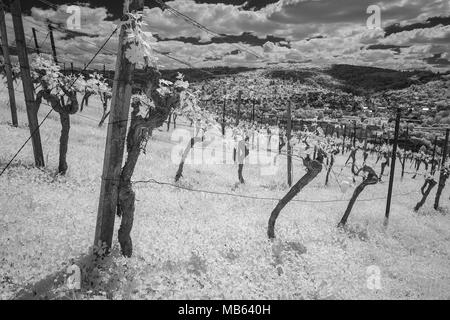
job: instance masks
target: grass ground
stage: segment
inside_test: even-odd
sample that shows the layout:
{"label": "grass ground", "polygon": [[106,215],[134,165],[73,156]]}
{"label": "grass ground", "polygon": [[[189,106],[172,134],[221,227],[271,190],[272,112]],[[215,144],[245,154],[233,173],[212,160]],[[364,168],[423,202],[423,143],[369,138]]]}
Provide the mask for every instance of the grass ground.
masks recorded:
{"label": "grass ground", "polygon": [[[0,299],[23,297],[26,291],[39,298],[134,299],[415,299],[450,299],[450,224],[448,214],[450,204],[447,189],[443,193],[441,211],[433,211],[434,191],[420,213],[414,213],[412,209],[420,197],[419,190],[423,178],[412,179],[409,174],[401,181],[398,174],[395,182],[390,224],[386,230],[383,226],[385,200],[357,201],[349,220],[347,231],[339,231],[336,226],[345,209],[354,187],[343,193],[332,175],[329,187],[324,187],[325,171],[295,198],[317,201],[343,200],[339,202],[291,202],[281,213],[276,226],[277,239],[273,244],[267,240],[266,231],[269,216],[276,202],[197,193],[153,184],[139,184],[135,186],[137,200],[133,233],[134,255],[130,260],[120,257],[117,241],[117,220],[112,254],[101,263],[89,263],[89,250],[93,243],[100,186],[106,130],[97,128],[95,121],[73,115],[68,154],[69,171],[65,177],[56,176],[60,126],[58,116],[55,112],[42,126],[41,132],[47,168],[34,169],[31,144],[27,145],[12,166],[0,179]],[[246,185],[237,186],[237,169],[234,165],[186,166],[185,176],[179,184],[185,187],[254,196],[281,198],[287,191],[284,157],[279,157],[280,169],[275,175],[262,176],[257,166],[245,166]],[[141,156],[134,176],[135,180],[154,179],[172,183],[177,167],[170,159],[173,145],[169,144],[170,134],[164,130],[155,132],[147,147],[147,154]],[[3,90],[0,94],[0,168],[4,166],[29,134],[23,100],[18,99],[20,128],[13,128],[7,124],[10,118],[6,103],[7,96]],[[83,289],[75,293],[66,289],[64,270],[78,257],[84,258]],[[368,200],[387,196],[387,182],[366,188],[360,198]],[[102,115],[100,106],[94,98],[82,115],[97,119]],[[305,172],[299,162],[294,161],[294,182]],[[380,270],[380,287],[374,289],[372,280]],[[348,180],[350,170],[344,169],[338,181]],[[340,156],[335,170],[338,175],[345,158]],[[40,119],[48,110],[47,106],[41,106]]]}

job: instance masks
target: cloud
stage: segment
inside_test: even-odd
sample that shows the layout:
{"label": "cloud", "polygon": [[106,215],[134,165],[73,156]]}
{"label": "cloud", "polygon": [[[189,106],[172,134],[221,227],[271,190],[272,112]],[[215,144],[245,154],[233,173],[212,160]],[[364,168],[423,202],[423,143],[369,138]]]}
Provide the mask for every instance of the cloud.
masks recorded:
{"label": "cloud", "polygon": [[[426,68],[448,70],[448,66],[435,64],[450,56],[450,25],[427,25],[423,28],[419,28],[427,18],[439,15],[448,8],[448,0],[394,0],[390,1],[352,0],[282,0],[264,7],[260,5],[255,10],[244,10],[252,6],[252,2],[245,6],[217,3],[198,3],[193,0],[174,0],[166,3],[212,30],[213,34],[197,28],[181,17],[157,7],[144,9],[145,31],[150,32],[158,37],[157,49],[163,51],[196,67],[227,66],[264,66],[268,63],[288,61],[310,61],[316,64],[346,63],[398,68]],[[68,65],[72,62],[79,67],[90,60],[117,25],[118,21],[113,21],[106,8],[82,6],[81,32],[94,37],[75,35],[69,36],[61,30],[54,31],[59,59]],[[51,50],[47,35],[47,20],[64,27],[68,17],[66,5],[53,9],[32,8],[31,15],[24,18],[24,25],[27,32],[27,42],[32,46],[30,27],[38,28],[39,43],[43,42],[42,49],[47,52]],[[366,12],[367,6],[377,4],[382,8],[381,16],[384,27],[399,22],[400,29],[386,36],[383,30],[369,30],[366,26],[366,21],[369,16]],[[105,63],[108,69],[114,69],[119,36],[115,34],[93,62],[93,67],[100,70]],[[186,66],[161,55],[160,61],[164,68],[177,68]],[[263,57],[263,61],[248,52],[237,49],[236,45],[245,47]],[[7,25],[12,26],[11,17],[7,14]],[[10,43],[14,41],[13,33],[9,30]]]}
{"label": "cloud", "polygon": [[438,26],[431,28],[426,28],[416,29],[409,31],[405,31],[398,33],[392,34],[385,38],[379,42],[386,44],[407,45],[422,43],[450,43],[450,25],[447,26]]}
{"label": "cloud", "polygon": [[386,36],[388,36],[392,34],[401,32],[406,31],[410,31],[416,29],[432,28],[437,26],[440,25],[447,26],[445,25],[450,25],[450,17],[430,17],[432,18],[428,18],[425,22],[420,22],[411,24],[403,25],[403,26],[399,23],[394,24],[389,26],[385,28]]}
{"label": "cloud", "polygon": [[449,5],[447,0],[412,0],[408,1],[400,0],[386,0],[380,1],[364,0],[282,0],[275,4],[269,5],[265,10],[269,20],[280,23],[297,24],[335,24],[350,23],[358,25],[365,25],[368,17],[366,10],[371,5],[378,5],[381,9],[381,16],[386,22],[391,20],[400,21],[408,21],[418,19],[424,12],[428,16],[435,16],[447,11]]}
{"label": "cloud", "polygon": [[[275,31],[283,28],[283,26],[277,23],[268,21],[264,11],[244,11],[238,6],[230,5],[219,3],[215,4],[203,3],[197,3],[192,0],[177,0],[167,2],[168,5],[197,21],[201,24],[210,28],[215,32],[220,34],[239,35],[245,32],[250,32],[260,36],[265,36]],[[201,37],[204,32],[187,22],[181,17],[175,15],[169,11],[155,7],[150,9],[146,8],[144,11],[144,20],[148,23],[150,31],[156,33],[163,38],[186,37]]]}
{"label": "cloud", "polygon": [[[108,13],[106,8],[102,7],[94,8],[87,6],[79,6],[80,10],[80,22],[81,32],[94,35],[103,35],[109,32],[115,27],[115,23],[116,22],[105,20],[111,16]],[[66,27],[66,23],[71,14],[67,12],[68,5],[62,5],[55,9],[46,9],[46,10],[34,7],[31,10],[31,18],[36,22],[43,25],[47,24],[47,21]]]}

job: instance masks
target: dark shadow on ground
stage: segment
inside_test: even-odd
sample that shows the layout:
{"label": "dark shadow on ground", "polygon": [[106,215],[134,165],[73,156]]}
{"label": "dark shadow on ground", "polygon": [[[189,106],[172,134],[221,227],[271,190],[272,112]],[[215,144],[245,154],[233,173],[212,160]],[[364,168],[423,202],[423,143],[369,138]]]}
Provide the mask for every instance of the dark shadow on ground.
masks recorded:
{"label": "dark shadow on ground", "polygon": [[71,261],[70,265],[75,265],[79,267],[81,272],[81,290],[76,291],[68,289],[67,280],[69,276],[67,272],[67,267],[60,270],[47,276],[41,280],[33,284],[29,284],[18,291],[12,298],[12,300],[61,300],[85,298],[92,296],[100,295],[100,292],[106,292],[106,297],[112,297],[112,293],[118,286],[119,279],[111,277],[107,282],[103,282],[101,275],[101,270],[107,270],[114,266],[114,258],[121,255],[119,248],[114,248],[109,255],[105,254],[105,249],[101,249],[100,254],[95,254],[91,249],[89,253],[82,255]]}

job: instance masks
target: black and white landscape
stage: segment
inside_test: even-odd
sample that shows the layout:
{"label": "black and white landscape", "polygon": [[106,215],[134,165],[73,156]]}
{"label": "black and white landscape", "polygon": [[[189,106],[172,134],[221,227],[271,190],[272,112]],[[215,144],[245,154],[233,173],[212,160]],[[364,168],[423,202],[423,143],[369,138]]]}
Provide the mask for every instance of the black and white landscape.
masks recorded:
{"label": "black and white landscape", "polygon": [[[450,299],[450,193],[447,187],[450,174],[450,4],[448,0],[262,0],[230,0],[218,1],[184,0],[69,1],[63,0],[1,0],[0,126],[0,299],[149,300],[195,300]],[[188,304],[179,312],[190,313]]]}

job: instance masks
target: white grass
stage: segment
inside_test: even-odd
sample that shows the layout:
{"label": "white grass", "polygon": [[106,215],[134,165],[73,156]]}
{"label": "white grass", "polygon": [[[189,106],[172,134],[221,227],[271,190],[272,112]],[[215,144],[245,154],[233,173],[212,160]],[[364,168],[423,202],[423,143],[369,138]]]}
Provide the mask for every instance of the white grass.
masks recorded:
{"label": "white grass", "polygon": [[[134,257],[126,261],[117,252],[117,219],[113,256],[88,279],[96,279],[80,294],[81,298],[98,298],[107,295],[114,298],[176,299],[254,299],[385,299],[450,298],[450,270],[449,257],[450,225],[447,213],[450,203],[446,188],[442,197],[443,212],[435,212],[432,208],[434,192],[418,215],[411,210],[420,198],[419,193],[393,197],[390,223],[387,230],[382,227],[386,201],[357,202],[348,221],[349,231],[341,232],[335,228],[346,207],[347,202],[325,203],[290,203],[281,213],[276,226],[277,241],[270,243],[266,235],[268,218],[277,202],[252,200],[190,192],[164,186],[140,184],[135,187],[137,196],[135,222],[133,231]],[[88,252],[94,238],[106,129],[98,129],[95,123],[78,116],[72,117],[68,157],[69,172],[65,178],[55,176],[58,160],[59,119],[56,113],[41,127],[41,135],[48,166],[42,171],[33,167],[31,144],[27,145],[11,167],[0,179],[0,299],[10,298],[27,284],[36,282],[66,267],[71,259]],[[232,165],[200,166],[186,166],[182,185],[202,189],[265,197],[282,197],[286,192],[285,158],[280,156],[281,166],[276,176],[260,176],[257,166],[244,167],[245,186],[236,187],[238,169]],[[172,145],[161,141],[171,139],[165,128],[162,132],[154,131],[155,139],[149,142],[146,155],[142,155],[134,176],[135,180],[155,179],[169,182],[173,181],[177,166],[170,161]],[[10,118],[4,91],[0,100],[0,163],[2,168],[29,134],[22,100],[18,95],[20,129],[6,125]],[[297,199],[321,200],[350,199],[352,188],[343,194],[332,175],[329,187],[324,187],[325,173],[324,169],[319,177],[298,195]],[[397,175],[393,195],[419,190],[423,178],[412,179],[408,174],[402,183]],[[367,267],[377,265],[381,272],[381,290],[370,290],[367,286]],[[360,197],[366,199],[386,196],[388,176],[383,183],[366,189]],[[100,120],[101,106],[94,98],[83,114]],[[294,181],[305,172],[299,162],[294,161]],[[54,289],[60,298],[67,293],[63,284]],[[349,170],[345,168],[340,179],[349,177]],[[46,113],[47,107],[41,106],[40,119]],[[339,157],[337,167],[347,159]]]}

